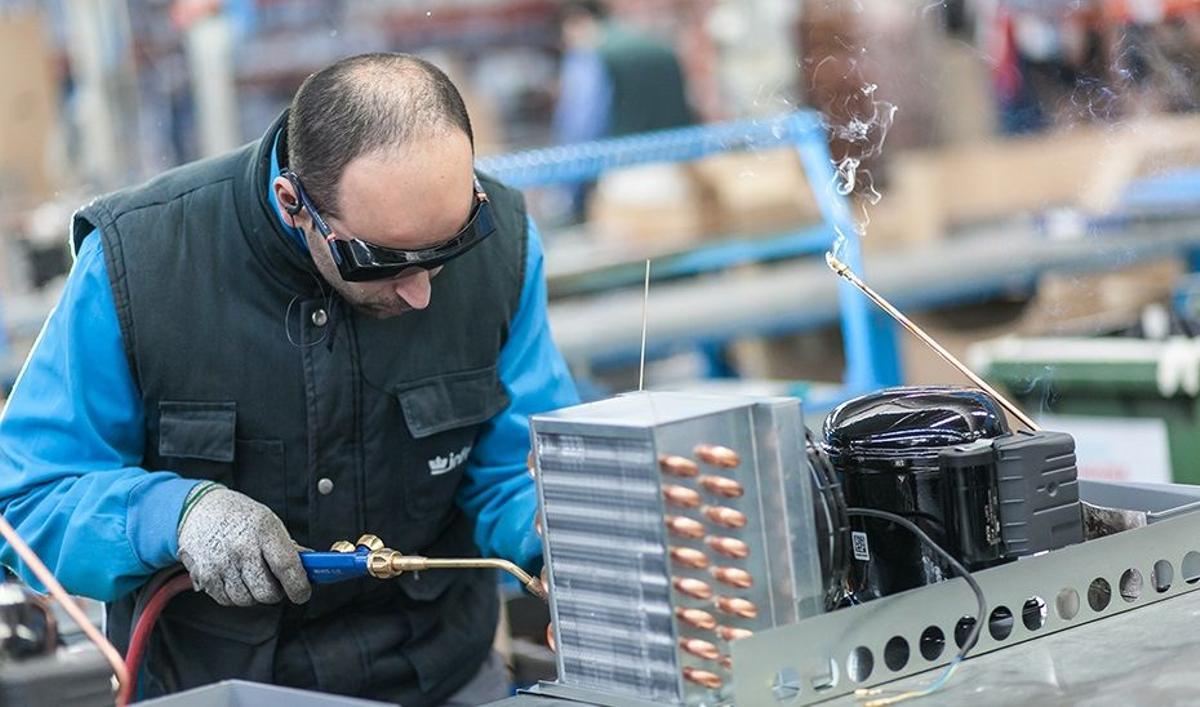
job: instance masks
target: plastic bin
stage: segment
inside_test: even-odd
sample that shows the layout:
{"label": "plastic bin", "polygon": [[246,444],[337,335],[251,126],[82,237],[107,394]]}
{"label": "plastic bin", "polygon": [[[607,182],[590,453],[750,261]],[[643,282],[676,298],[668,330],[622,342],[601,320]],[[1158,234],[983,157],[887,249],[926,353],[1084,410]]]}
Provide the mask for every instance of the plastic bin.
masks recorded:
{"label": "plastic bin", "polygon": [[[979,344],[971,350],[971,362],[984,377],[1007,390],[1026,411],[1035,417],[1051,415],[1109,422],[1113,438],[1107,442],[1123,456],[1154,456],[1153,442],[1146,442],[1146,425],[1159,420],[1165,428],[1169,477],[1165,479],[1138,477],[1113,479],[1139,481],[1173,481],[1179,483],[1200,484],[1200,342],[1185,338],[1152,341],[1136,339],[1024,339],[1010,338]],[[1084,471],[1086,448],[1080,443],[1081,475]],[[1128,430],[1128,439],[1123,438],[1122,422]]]}

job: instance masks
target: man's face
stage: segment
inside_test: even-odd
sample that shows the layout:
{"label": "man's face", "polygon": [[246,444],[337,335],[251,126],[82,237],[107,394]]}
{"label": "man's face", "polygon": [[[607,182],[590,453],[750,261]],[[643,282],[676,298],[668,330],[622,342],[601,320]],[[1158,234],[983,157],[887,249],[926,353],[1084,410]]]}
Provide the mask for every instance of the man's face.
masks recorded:
{"label": "man's face", "polygon": [[[358,157],[347,165],[338,188],[338,215],[321,213],[337,237],[357,238],[368,243],[394,249],[415,250],[438,245],[455,236],[467,221],[473,201],[473,154],[468,137],[459,131],[448,131],[433,137],[416,141],[400,150],[381,151]],[[294,217],[284,214],[284,218],[304,231],[312,257],[320,273],[349,304],[373,317],[388,318],[429,306],[432,279],[441,271],[412,268],[391,279],[371,282],[347,282],[341,278],[327,244],[315,227],[306,210]],[[290,182],[279,177],[273,186],[281,207],[296,201]]]}

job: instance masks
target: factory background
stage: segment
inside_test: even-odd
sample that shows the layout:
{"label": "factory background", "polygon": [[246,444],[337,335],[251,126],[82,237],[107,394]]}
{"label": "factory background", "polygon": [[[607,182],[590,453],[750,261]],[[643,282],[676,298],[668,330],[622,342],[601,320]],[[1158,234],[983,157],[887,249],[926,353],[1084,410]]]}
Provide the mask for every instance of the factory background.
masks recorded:
{"label": "factory background", "polygon": [[894,385],[965,383],[960,375],[916,340],[841,287],[823,258],[831,250],[947,347],[1044,424],[1075,436],[1082,479],[1200,483],[1200,169],[1200,1],[1172,0],[610,0],[611,20],[675,55],[689,111],[670,138],[640,132],[620,149],[589,149],[563,130],[563,112],[587,113],[591,106],[566,106],[558,0],[0,0],[0,396],[11,387],[71,264],[67,230],[72,212],[95,196],[255,139],[279,113],[305,76],[341,57],[365,51],[411,51],[441,66],[462,90],[471,113],[480,165],[524,189],[544,238],[552,330],[586,399],[638,389],[800,396],[810,425],[852,396]]}

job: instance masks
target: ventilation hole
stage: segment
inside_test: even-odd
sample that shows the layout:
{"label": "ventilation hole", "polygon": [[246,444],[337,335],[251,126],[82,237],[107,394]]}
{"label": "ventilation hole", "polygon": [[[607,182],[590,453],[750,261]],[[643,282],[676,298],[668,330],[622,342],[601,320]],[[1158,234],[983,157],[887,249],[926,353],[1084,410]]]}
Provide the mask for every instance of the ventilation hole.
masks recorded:
{"label": "ventilation hole", "polygon": [[1189,584],[1193,584],[1200,580],[1200,552],[1190,551],[1184,557],[1181,568],[1181,575],[1185,582]]}
{"label": "ventilation hole", "polygon": [[945,636],[942,630],[936,626],[928,626],[920,636],[919,645],[919,651],[924,658],[929,661],[935,661],[940,657],[945,647]]}
{"label": "ventilation hole", "polygon": [[1088,592],[1088,602],[1093,611],[1100,612],[1107,608],[1112,598],[1111,585],[1103,578],[1096,578],[1089,587]]}
{"label": "ventilation hole", "polygon": [[850,678],[855,682],[862,683],[869,679],[873,669],[873,654],[866,646],[859,646],[852,651],[847,659],[846,671]]}
{"label": "ventilation hole", "polygon": [[1173,567],[1170,562],[1164,559],[1156,562],[1153,568],[1152,579],[1155,590],[1159,593],[1166,593],[1170,588],[1174,578],[1174,572]]}
{"label": "ventilation hole", "polygon": [[1022,614],[1023,623],[1028,630],[1033,631],[1038,630],[1044,626],[1048,615],[1048,608],[1046,602],[1039,597],[1035,596],[1027,600],[1023,605]]}
{"label": "ventilation hole", "polygon": [[1140,571],[1134,568],[1129,568],[1121,576],[1119,585],[1121,597],[1128,603],[1133,603],[1140,597],[1143,589],[1143,577]]}
{"label": "ventilation hole", "polygon": [[1056,600],[1056,606],[1058,614],[1064,620],[1071,620],[1078,614],[1080,607],[1080,597],[1077,591],[1072,588],[1064,588],[1058,594]]}
{"label": "ventilation hole", "polygon": [[909,659],[910,653],[909,645],[906,639],[900,636],[895,636],[886,643],[884,654],[885,664],[891,671],[897,672],[903,669],[907,664]]}
{"label": "ventilation hole", "polygon": [[988,624],[990,634],[996,640],[1000,641],[1004,640],[1011,635],[1014,625],[1014,618],[1011,610],[1004,606],[998,606],[991,613]]}
{"label": "ventilation hole", "polygon": [[957,622],[954,633],[955,637],[955,641],[958,648],[963,648],[967,641],[972,630],[976,623],[976,618],[967,616],[962,618]]}

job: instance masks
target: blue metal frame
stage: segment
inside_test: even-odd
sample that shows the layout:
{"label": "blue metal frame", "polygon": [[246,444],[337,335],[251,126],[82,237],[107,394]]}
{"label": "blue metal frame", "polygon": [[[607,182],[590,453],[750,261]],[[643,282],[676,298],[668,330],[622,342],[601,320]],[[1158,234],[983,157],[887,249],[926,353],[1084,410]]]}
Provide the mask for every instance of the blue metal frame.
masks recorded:
{"label": "blue metal frame", "polygon": [[[821,238],[809,232],[798,236],[797,254],[818,254],[837,246],[840,258],[860,274],[864,272],[860,243],[847,200],[835,190],[836,176],[827,142],[825,127],[818,113],[800,111],[772,118],[739,121],[620,137],[590,143],[533,150],[477,160],[480,169],[517,188],[541,187],[593,181],[606,171],[646,164],[691,161],[720,152],[763,149],[792,145],[798,152],[826,226]],[[840,315],[847,366],[844,377],[844,398],[901,382],[899,357],[892,323],[876,313],[869,301],[844,281],[839,290]]]}

